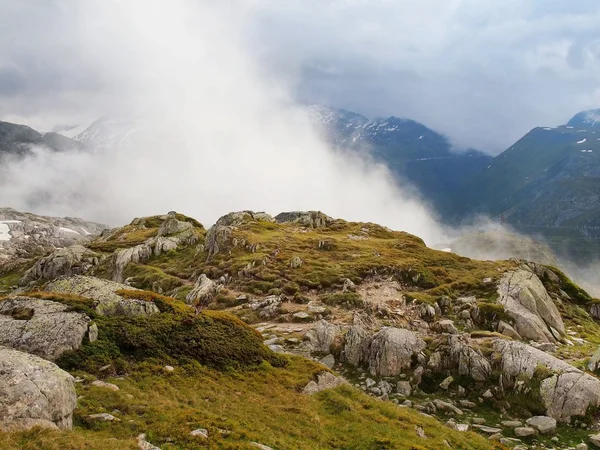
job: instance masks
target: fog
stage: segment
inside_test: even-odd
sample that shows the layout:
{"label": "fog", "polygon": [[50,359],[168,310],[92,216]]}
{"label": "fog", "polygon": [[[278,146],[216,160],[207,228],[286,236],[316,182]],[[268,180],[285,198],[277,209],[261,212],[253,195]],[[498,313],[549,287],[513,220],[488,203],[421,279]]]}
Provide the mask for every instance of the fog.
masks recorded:
{"label": "fog", "polygon": [[[172,2],[147,1],[61,2],[65,26],[56,42],[68,42],[71,58],[85,61],[103,89],[81,105],[81,119],[94,115],[129,117],[142,124],[122,143],[94,153],[55,153],[36,147],[32,157],[2,165],[0,199],[2,205],[49,215],[71,215],[114,225],[128,222],[134,217],[176,210],[194,217],[208,225],[227,212],[244,209],[263,210],[273,214],[288,210],[321,210],[333,216],[351,220],[372,221],[419,235],[430,243],[443,240],[445,232],[426,207],[408,188],[396,185],[386,168],[364,159],[330,150],[313,129],[304,108],[296,104],[290,94],[295,78],[280,79],[259,66],[246,47],[244,33],[253,8],[250,2],[221,2],[217,5],[180,0]],[[57,108],[66,100],[56,96]]]}

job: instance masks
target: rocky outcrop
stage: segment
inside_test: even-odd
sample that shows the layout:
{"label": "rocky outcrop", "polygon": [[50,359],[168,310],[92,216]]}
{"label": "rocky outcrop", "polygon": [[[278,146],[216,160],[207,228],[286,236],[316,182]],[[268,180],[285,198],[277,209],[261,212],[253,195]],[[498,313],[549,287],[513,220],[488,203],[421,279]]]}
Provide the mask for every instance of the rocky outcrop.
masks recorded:
{"label": "rocky outcrop", "polygon": [[318,373],[316,381],[314,380],[310,381],[305,387],[302,392],[311,395],[322,391],[328,389],[333,389],[344,384],[347,384],[346,380],[342,377],[335,376],[335,375],[329,372],[323,372],[319,374]]}
{"label": "rocky outcrop", "polygon": [[212,280],[208,278],[205,274],[201,274],[193,288],[186,297],[186,303],[198,306],[202,308],[208,306],[213,300],[219,286]]}
{"label": "rocky outcrop", "polygon": [[564,324],[556,306],[538,277],[528,266],[523,265],[519,269],[505,273],[498,287],[499,303],[504,307],[505,311],[514,321],[514,329],[523,338],[541,342],[554,342],[561,339],[565,335]]}
{"label": "rocky outcrop", "polygon": [[341,330],[339,326],[330,323],[325,320],[320,320],[314,328],[308,331],[305,336],[307,342],[307,346],[310,352],[321,353],[330,353],[332,345],[333,345],[337,336]]}
{"label": "rocky outcrop", "polygon": [[385,376],[394,376],[411,367],[413,356],[418,354],[425,348],[426,344],[413,332],[405,329],[386,327],[381,330],[373,336],[369,350],[369,359],[368,357],[369,370],[372,375]]}
{"label": "rocky outcrop", "polygon": [[45,359],[53,361],[66,352],[80,348],[90,325],[90,319],[84,314],[70,311],[68,306],[51,301],[25,297],[13,297],[0,301],[0,345],[37,355]]}
{"label": "rocky outcrop", "polygon": [[348,331],[345,337],[341,355],[341,360],[355,367],[368,362],[369,356],[369,347],[373,336],[361,326],[353,325]]}
{"label": "rocky outcrop", "polygon": [[238,227],[246,223],[253,221],[274,222],[275,220],[269,215],[263,212],[242,211],[240,212],[233,212],[219,218],[215,224],[207,232],[204,245],[209,258],[219,253],[224,253],[237,246],[244,246],[246,242],[233,237],[233,232]]}
{"label": "rocky outcrop", "polygon": [[325,227],[336,221],[332,218],[319,211],[294,211],[292,212],[283,212],[274,217],[278,223],[292,223],[313,228],[318,228]]}
{"label": "rocky outcrop", "polygon": [[77,244],[66,248],[58,249],[49,255],[38,260],[24,275],[19,281],[19,285],[25,286],[32,282],[40,280],[48,280],[62,276],[80,275],[86,273],[99,262],[101,256],[81,245]]}
{"label": "rocky outcrop", "polygon": [[566,362],[535,348],[520,342],[501,340],[496,340],[493,344],[495,354],[500,363],[500,371],[502,375],[502,383],[505,389],[515,388],[517,380],[531,380],[540,368],[553,374],[540,380],[538,393],[546,409],[546,415],[562,421],[569,421],[572,416],[585,416],[589,408],[597,408],[600,404],[600,380],[572,366]]}
{"label": "rocky outcrop", "polygon": [[154,303],[141,300],[127,299],[115,293],[120,290],[136,290],[133,288],[119,283],[88,276],[74,276],[59,278],[47,284],[44,289],[50,292],[57,292],[76,295],[89,298],[95,301],[95,310],[100,314],[107,316],[123,315],[128,316],[140,316],[154,314],[160,312]]}
{"label": "rocky outcrop", "polygon": [[449,350],[449,358],[455,368],[456,367],[459,375],[469,376],[476,381],[485,381],[489,379],[492,373],[492,369],[491,365],[481,352],[475,349],[465,338],[458,336],[452,336],[448,338]]}
{"label": "rocky outcrop", "polygon": [[39,357],[11,349],[0,347],[0,428],[13,429],[24,429],[41,425],[49,428],[72,429],[72,414],[77,402],[73,377],[54,364]]}

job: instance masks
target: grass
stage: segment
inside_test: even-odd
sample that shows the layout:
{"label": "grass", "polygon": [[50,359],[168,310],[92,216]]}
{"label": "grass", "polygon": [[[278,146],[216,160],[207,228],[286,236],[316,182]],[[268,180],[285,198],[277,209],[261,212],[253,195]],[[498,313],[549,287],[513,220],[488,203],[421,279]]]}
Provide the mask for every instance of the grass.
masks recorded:
{"label": "grass", "polygon": [[[146,364],[135,366],[127,377],[120,379],[108,378],[109,382],[117,384],[121,390],[114,392],[91,386],[92,377],[85,373],[75,373],[88,381],[78,385],[79,405],[75,412],[75,429],[69,432],[33,431],[0,435],[0,449],[135,449],[135,436],[146,432],[149,441],[165,450],[211,448],[250,449],[249,443],[255,441],[279,449],[436,449],[447,448],[445,441],[454,449],[470,450],[503,448],[478,435],[452,431],[434,419],[426,417],[415,411],[369,397],[354,388],[347,386],[309,396],[299,392],[323,368],[316,363],[294,356],[285,368],[275,368],[267,364],[243,371],[225,373],[195,364],[177,367],[173,373],[166,373],[161,366]],[[113,413],[121,421],[109,423],[90,423],[85,417],[98,412]],[[207,440],[190,436],[190,431],[205,427],[210,434]],[[427,439],[417,438],[414,426],[423,427]]]}

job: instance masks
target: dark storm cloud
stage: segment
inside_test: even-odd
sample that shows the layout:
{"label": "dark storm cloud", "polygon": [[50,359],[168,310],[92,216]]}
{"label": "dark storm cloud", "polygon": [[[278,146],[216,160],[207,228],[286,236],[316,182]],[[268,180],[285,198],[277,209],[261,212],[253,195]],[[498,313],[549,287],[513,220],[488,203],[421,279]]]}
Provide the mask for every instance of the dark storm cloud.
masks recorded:
{"label": "dark storm cloud", "polygon": [[[600,3],[596,0],[287,0],[230,0],[224,3],[235,9],[242,5],[251,12],[251,20],[245,25],[249,52],[255,52],[267,70],[291,86],[301,100],[330,104],[359,112],[368,116],[389,115],[414,118],[447,135],[460,147],[475,147],[494,152],[504,149],[534,126],[551,126],[563,123],[580,110],[600,106]],[[107,80],[102,72],[111,57],[88,51],[77,38],[78,32],[89,24],[79,16],[80,3],[66,0],[30,0],[23,2],[0,0],[0,119],[20,120],[48,130],[61,123],[75,123],[105,113],[113,80]]]}

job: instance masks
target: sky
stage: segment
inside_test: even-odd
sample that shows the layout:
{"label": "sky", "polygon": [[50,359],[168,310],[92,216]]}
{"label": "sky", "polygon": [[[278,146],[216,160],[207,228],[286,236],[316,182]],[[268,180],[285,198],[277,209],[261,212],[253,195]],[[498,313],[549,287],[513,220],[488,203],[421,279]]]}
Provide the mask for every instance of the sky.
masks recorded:
{"label": "sky", "polygon": [[[417,120],[449,137],[457,148],[478,148],[493,155],[505,149],[533,127],[562,125],[578,111],[600,107],[600,2],[592,0],[222,0],[221,15],[240,34],[245,52],[298,101],[321,103],[356,111],[369,117],[393,115]],[[112,110],[120,95],[114,88],[125,80],[106,79],[105,62],[115,63],[113,55],[97,54],[93,43],[83,42],[77,37],[90,18],[81,21],[82,7],[71,0],[31,0],[24,2],[0,1],[0,119],[25,123],[44,131],[88,121]]]}

